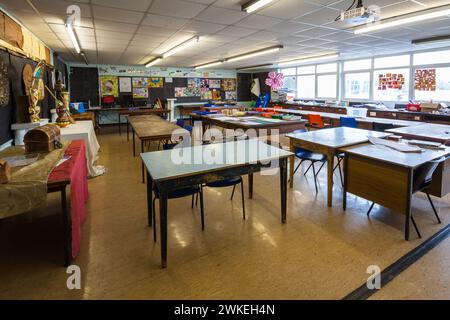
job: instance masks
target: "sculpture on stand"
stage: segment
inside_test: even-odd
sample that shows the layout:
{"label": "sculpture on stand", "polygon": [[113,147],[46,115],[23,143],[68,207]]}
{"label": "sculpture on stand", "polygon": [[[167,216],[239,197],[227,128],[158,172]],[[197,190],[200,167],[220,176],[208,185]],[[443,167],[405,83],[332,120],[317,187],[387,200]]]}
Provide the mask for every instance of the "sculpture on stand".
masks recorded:
{"label": "sculpture on stand", "polygon": [[55,87],[55,95],[50,91],[48,87],[46,88],[49,92],[55,99],[57,104],[56,109],[57,116],[56,123],[59,127],[65,127],[76,122],[72,117],[69,108],[69,93],[66,91],[64,86],[60,80],[57,80]]}
{"label": "sculpture on stand", "polygon": [[42,80],[42,76],[45,66],[45,60],[41,60],[37,65],[34,70],[32,75],[31,83],[27,82],[30,81],[24,77],[25,87],[27,92],[29,103],[28,113],[29,113],[31,122],[39,122],[41,121],[40,117],[40,113],[41,109],[38,104],[44,97],[43,88],[44,85]]}

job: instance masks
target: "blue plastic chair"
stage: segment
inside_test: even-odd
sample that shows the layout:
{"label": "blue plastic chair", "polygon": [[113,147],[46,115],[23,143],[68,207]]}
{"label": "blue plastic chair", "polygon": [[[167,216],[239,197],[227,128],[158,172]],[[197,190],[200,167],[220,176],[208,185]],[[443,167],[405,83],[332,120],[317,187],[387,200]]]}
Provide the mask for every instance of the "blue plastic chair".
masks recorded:
{"label": "blue plastic chair", "polygon": [[[315,185],[316,193],[318,193],[317,181],[317,177],[326,162],[327,159],[325,155],[317,153],[312,152],[308,150],[301,148],[295,148],[295,156],[301,160],[300,162],[297,166],[294,171],[294,175],[296,173],[301,165],[304,161],[310,161],[311,163],[304,174],[306,176],[307,173],[310,169],[312,166],[313,172]],[[322,165],[317,173],[316,172],[314,164],[321,161]],[[306,129],[301,129],[293,132],[294,134],[307,132]]]}
{"label": "blue plastic chair", "polygon": [[268,104],[270,100],[270,94],[268,93],[264,96],[263,101],[261,107],[263,108],[267,108]]}
{"label": "blue plastic chair", "polygon": [[356,118],[352,117],[340,117],[340,125],[341,127],[358,128],[358,124],[356,120]]}
{"label": "blue plastic chair", "polygon": [[243,218],[245,221],[246,217],[245,212],[245,208],[244,191],[243,180],[241,176],[237,176],[228,179],[210,182],[205,184],[206,187],[219,188],[228,187],[233,186],[233,188],[231,196],[232,201],[234,196],[236,185],[239,184],[241,185],[241,194],[243,213]]}

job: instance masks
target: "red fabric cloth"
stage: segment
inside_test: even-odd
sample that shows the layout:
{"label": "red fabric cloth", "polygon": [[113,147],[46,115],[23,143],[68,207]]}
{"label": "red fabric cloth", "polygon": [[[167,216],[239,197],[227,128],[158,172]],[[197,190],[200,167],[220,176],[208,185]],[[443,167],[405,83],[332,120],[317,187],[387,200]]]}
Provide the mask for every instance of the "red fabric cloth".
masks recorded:
{"label": "red fabric cloth", "polygon": [[70,181],[71,195],[71,204],[72,234],[72,257],[74,258],[78,255],[80,247],[80,236],[81,224],[85,221],[86,215],[85,204],[88,200],[87,166],[85,145],[83,140],[75,140],[68,146],[65,152],[65,156],[70,156],[70,158],[54,169],[51,173],[48,180],[49,182],[66,181]]}

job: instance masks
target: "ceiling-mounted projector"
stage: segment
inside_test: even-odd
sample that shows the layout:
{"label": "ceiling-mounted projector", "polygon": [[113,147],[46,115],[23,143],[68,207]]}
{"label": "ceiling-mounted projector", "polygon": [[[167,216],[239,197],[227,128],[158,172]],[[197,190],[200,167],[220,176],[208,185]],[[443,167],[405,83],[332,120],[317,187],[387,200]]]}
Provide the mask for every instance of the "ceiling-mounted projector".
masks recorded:
{"label": "ceiling-mounted projector", "polygon": [[375,5],[370,6],[366,8],[364,5],[362,0],[358,0],[358,2],[355,8],[352,7],[357,1],[353,1],[352,5],[345,11],[341,13],[340,17],[336,21],[340,20],[346,23],[346,24],[357,25],[372,22],[379,20],[380,14],[380,8]]}

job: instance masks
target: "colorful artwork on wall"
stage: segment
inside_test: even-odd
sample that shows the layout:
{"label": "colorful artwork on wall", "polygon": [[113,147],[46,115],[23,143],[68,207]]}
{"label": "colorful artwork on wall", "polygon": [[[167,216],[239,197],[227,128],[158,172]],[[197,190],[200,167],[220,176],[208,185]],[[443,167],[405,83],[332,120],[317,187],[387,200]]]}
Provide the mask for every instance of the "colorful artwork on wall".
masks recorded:
{"label": "colorful artwork on wall", "polygon": [[207,88],[202,88],[200,89],[201,93],[201,99],[204,100],[212,100],[212,91]]}
{"label": "colorful artwork on wall", "polygon": [[212,100],[221,100],[221,91],[219,90],[213,89],[212,92]]}
{"label": "colorful artwork on wall", "polygon": [[148,79],[149,88],[162,88],[163,86],[163,82],[164,82],[162,77],[153,77]]}
{"label": "colorful artwork on wall", "polygon": [[148,98],[148,88],[144,87],[146,88],[133,88],[133,98],[137,98],[137,99],[141,98],[144,99]]}
{"label": "colorful artwork on wall", "polygon": [[201,88],[205,89],[209,89],[209,79],[201,79],[200,86]]}
{"label": "colorful artwork on wall", "polygon": [[143,87],[147,88],[148,86],[148,79],[143,77],[133,77],[132,79],[132,83],[134,88],[143,88]]}
{"label": "colorful artwork on wall", "polygon": [[225,99],[228,100],[236,100],[236,91],[226,91],[225,94]]}
{"label": "colorful artwork on wall", "polygon": [[200,96],[201,96],[200,87],[201,89],[201,80],[203,79],[195,78],[188,78],[187,85],[187,87],[185,91],[185,95],[189,97]]}
{"label": "colorful artwork on wall", "polygon": [[379,91],[392,90],[402,90],[405,84],[405,78],[403,74],[389,73],[385,73],[387,74],[379,74],[378,77],[378,89]]}
{"label": "colorful artwork on wall", "polygon": [[436,91],[436,69],[416,69],[415,74],[415,90],[420,91]]}
{"label": "colorful artwork on wall", "polygon": [[114,76],[102,76],[100,77],[101,89],[101,95],[104,96],[112,96],[117,97],[119,96],[118,91],[119,93],[118,86],[118,77]]}
{"label": "colorful artwork on wall", "polygon": [[132,92],[132,88],[131,79],[130,77],[119,77],[119,91],[122,93],[128,93]]}
{"label": "colorful artwork on wall", "polygon": [[225,78],[227,79],[222,79],[222,89],[225,91],[236,91],[236,79],[232,78]]}
{"label": "colorful artwork on wall", "polygon": [[220,89],[221,87],[221,80],[219,79],[209,79],[209,88],[212,89]]}

